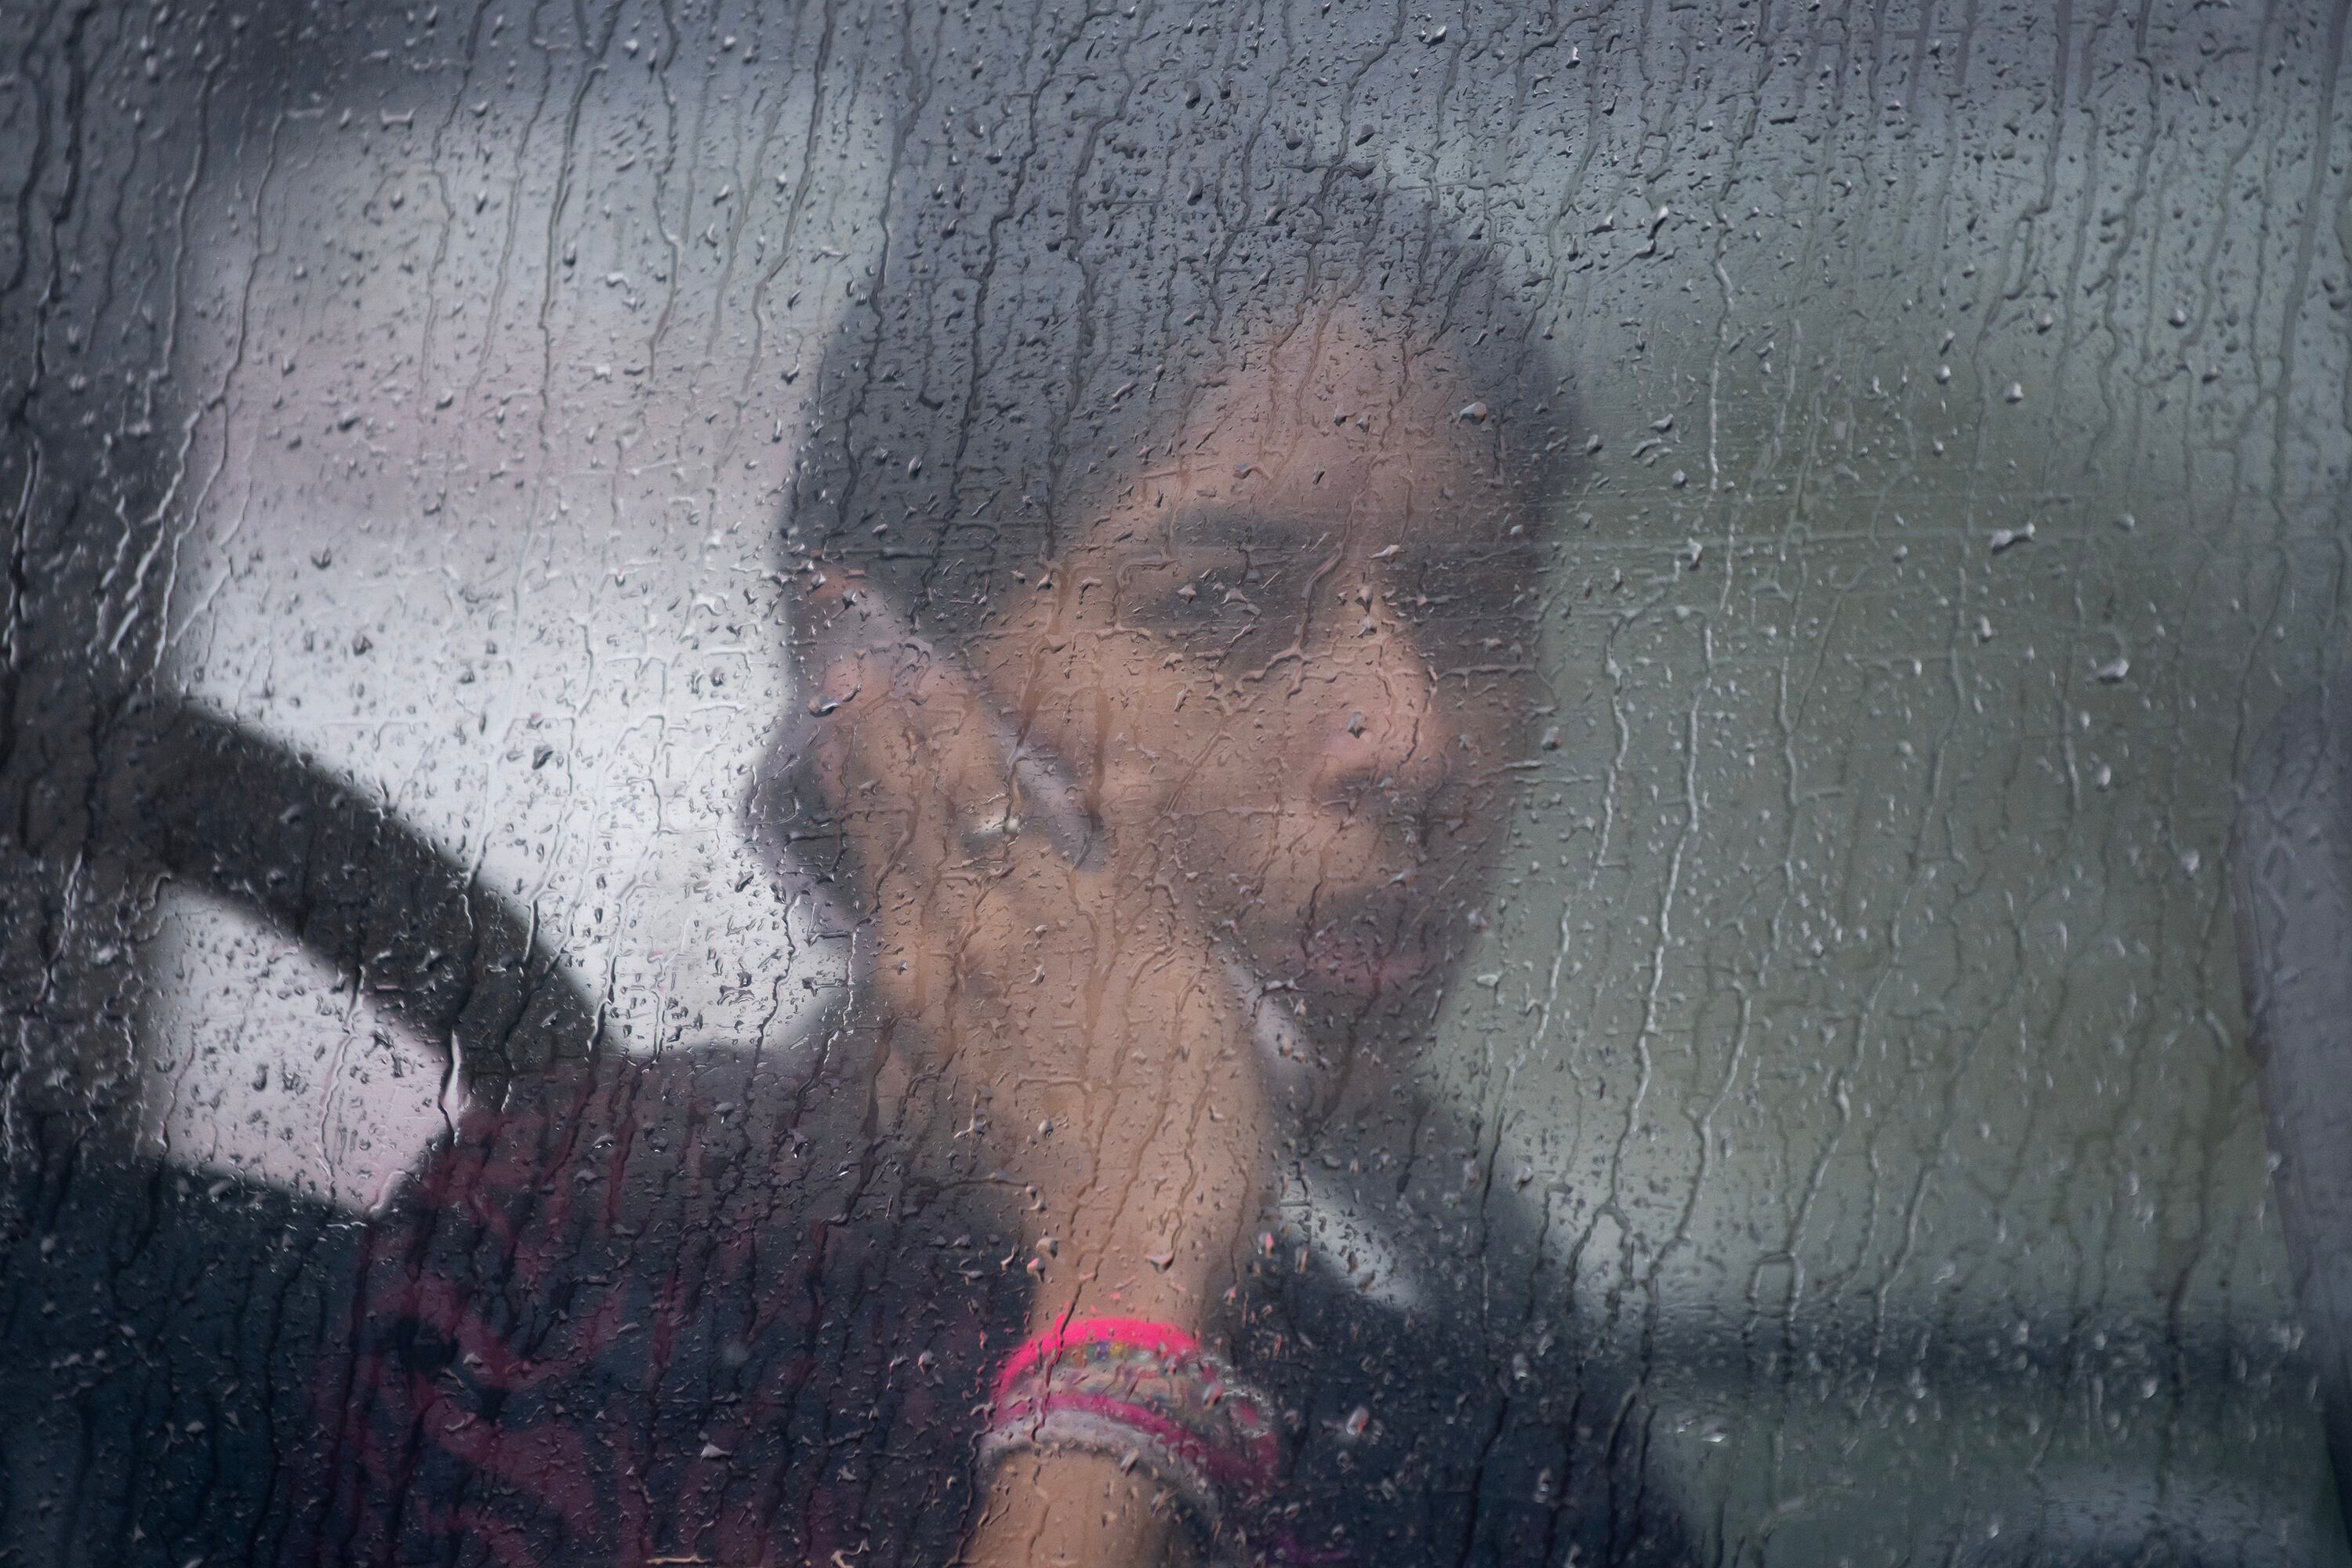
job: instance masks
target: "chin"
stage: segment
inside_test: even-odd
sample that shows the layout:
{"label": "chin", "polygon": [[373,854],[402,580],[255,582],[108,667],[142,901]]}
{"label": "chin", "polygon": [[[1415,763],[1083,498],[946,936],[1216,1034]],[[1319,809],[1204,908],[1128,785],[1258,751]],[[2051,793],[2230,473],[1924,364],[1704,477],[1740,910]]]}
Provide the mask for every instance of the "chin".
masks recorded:
{"label": "chin", "polygon": [[1459,963],[1460,952],[1448,949],[1424,923],[1394,930],[1386,939],[1368,932],[1346,936],[1330,931],[1286,932],[1278,940],[1255,944],[1255,967],[1266,982],[1286,984],[1296,997],[1305,1002],[1318,1028],[1327,1016],[1341,1021],[1402,1011],[1423,1016],[1433,1005],[1439,989]]}

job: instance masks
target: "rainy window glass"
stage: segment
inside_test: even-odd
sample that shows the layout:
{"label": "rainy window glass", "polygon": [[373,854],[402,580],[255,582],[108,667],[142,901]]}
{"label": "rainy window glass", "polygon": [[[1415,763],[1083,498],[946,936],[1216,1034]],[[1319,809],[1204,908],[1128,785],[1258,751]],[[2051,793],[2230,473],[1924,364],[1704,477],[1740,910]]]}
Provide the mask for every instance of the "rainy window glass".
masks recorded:
{"label": "rainy window glass", "polygon": [[594,0],[22,0],[0,10],[0,1564],[2344,1564],[2352,1446],[2352,706],[2345,683],[2352,419],[2352,130],[2344,4],[1524,3]]}

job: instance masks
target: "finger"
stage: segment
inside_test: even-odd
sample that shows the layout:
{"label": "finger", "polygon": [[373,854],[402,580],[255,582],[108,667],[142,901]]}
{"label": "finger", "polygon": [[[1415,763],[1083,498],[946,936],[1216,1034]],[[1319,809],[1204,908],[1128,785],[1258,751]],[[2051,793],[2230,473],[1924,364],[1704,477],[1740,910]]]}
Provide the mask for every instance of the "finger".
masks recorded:
{"label": "finger", "polygon": [[[1098,1054],[1115,1066],[1132,1047],[1151,1062],[1171,1049],[1206,1050],[1241,1028],[1241,996],[1202,932],[1088,821],[1076,781],[1039,749],[1024,746],[991,693],[965,666],[886,626],[845,595],[827,637],[851,633],[811,693],[841,820],[873,893],[873,954],[866,980],[892,1016],[923,1025],[949,1058],[978,1046],[971,1068],[988,1074],[1013,1040],[1024,1041],[1024,1070],[1053,1075]],[[1136,844],[1129,860],[1148,861],[1153,846]]]}
{"label": "finger", "polygon": [[[1072,867],[1094,868],[1103,845],[1077,778],[1057,757],[1024,737],[963,667],[898,625],[866,595],[846,595],[811,633],[811,656],[828,660],[814,685],[810,713],[829,719],[855,703],[863,710],[840,716],[840,740],[858,754],[864,788],[903,814],[919,790],[945,795],[957,814],[954,839],[931,847],[941,854],[986,851],[992,838],[1042,843]],[[887,756],[868,743],[878,740],[898,752]],[[912,771],[905,764],[918,757],[924,765]]]}
{"label": "finger", "polygon": [[977,978],[982,991],[1000,980],[1022,919],[1003,880],[1005,857],[985,854],[1017,832],[1022,807],[991,708],[969,675],[907,627],[885,602],[852,580],[810,582],[796,639],[810,682],[798,723],[809,735],[800,745],[810,756],[872,900],[866,980],[893,1017],[921,1022],[944,1037],[959,1032],[944,1009]]}
{"label": "finger", "polygon": [[1103,843],[1079,782],[1066,763],[1048,750],[1021,735],[1008,716],[982,699],[968,677],[917,639],[901,639],[896,661],[870,644],[858,654],[838,657],[819,681],[811,711],[826,716],[861,695],[878,669],[891,669],[891,702],[903,706],[898,717],[917,732],[927,752],[944,770],[934,781],[977,807],[998,803],[1003,808],[976,817],[969,826],[998,830],[1007,839],[1026,836],[1040,841],[1072,867],[1089,868],[1097,858]]}
{"label": "finger", "polygon": [[838,661],[820,684],[819,697],[840,705],[822,720],[825,775],[875,903],[876,979],[888,1002],[929,1015],[976,979],[987,989],[1003,989],[1022,931],[1051,917],[1041,912],[1051,894],[1036,884],[1057,881],[1060,903],[1087,902],[1088,890],[1072,884],[1073,870],[1042,843],[1022,841],[1019,791],[990,724],[988,705],[968,675],[941,660],[868,653]]}

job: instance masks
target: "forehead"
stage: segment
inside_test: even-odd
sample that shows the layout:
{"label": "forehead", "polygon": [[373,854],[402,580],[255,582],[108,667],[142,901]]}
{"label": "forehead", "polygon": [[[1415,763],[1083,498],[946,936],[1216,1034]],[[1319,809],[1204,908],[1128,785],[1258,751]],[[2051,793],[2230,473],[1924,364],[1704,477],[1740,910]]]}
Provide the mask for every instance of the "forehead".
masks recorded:
{"label": "forehead", "polygon": [[1456,345],[1434,344],[1377,303],[1342,299],[1235,333],[1223,348],[1204,349],[1189,376],[1190,391],[1150,413],[1137,405],[1091,492],[1072,542],[1081,549],[1241,547],[1265,560],[1279,551],[1494,546],[1508,540],[1524,510],[1504,474],[1504,387],[1485,384]]}
{"label": "forehead", "polygon": [[1272,551],[1411,542],[1470,544],[1507,538],[1517,515],[1508,491],[1475,438],[1438,425],[1416,426],[1392,417],[1377,432],[1355,422],[1323,430],[1297,426],[1279,439],[1248,425],[1229,426],[1186,452],[1183,461],[1150,466],[1132,475],[1113,506],[1098,510],[1085,537],[1087,544],[1147,542],[1171,547],[1226,546]]}
{"label": "forehead", "polygon": [[1382,316],[1373,304],[1343,302],[1324,312],[1246,337],[1227,358],[1217,395],[1202,401],[1210,420],[1207,444],[1231,458],[1241,485],[1297,482],[1342,491],[1400,485],[1462,490],[1475,486],[1497,456],[1496,410],[1506,404],[1505,388],[1487,384],[1457,343],[1430,341],[1401,317]]}

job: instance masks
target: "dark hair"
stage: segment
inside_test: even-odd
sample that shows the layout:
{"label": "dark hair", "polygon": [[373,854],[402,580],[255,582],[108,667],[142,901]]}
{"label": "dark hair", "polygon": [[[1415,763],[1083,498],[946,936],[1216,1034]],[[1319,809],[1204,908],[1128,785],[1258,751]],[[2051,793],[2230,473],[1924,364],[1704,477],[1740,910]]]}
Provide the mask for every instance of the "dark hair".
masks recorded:
{"label": "dark hair", "polygon": [[824,351],[786,513],[787,552],[858,569],[919,628],[964,633],[985,622],[992,587],[1006,571],[1043,563],[1088,521],[1119,466],[1175,447],[1239,356],[1264,343],[1280,352],[1304,336],[1308,354],[1337,320],[1368,321],[1394,361],[1396,403],[1473,409],[1493,435],[1500,494],[1531,535],[1567,447],[1570,400],[1549,339],[1496,253],[1422,189],[1385,184],[1367,163],[1323,169],[1295,205],[1234,213],[1197,200],[1104,204],[1087,232],[1056,232],[1032,214],[992,221],[985,245],[926,214],[895,228],[870,293],[855,302]]}

